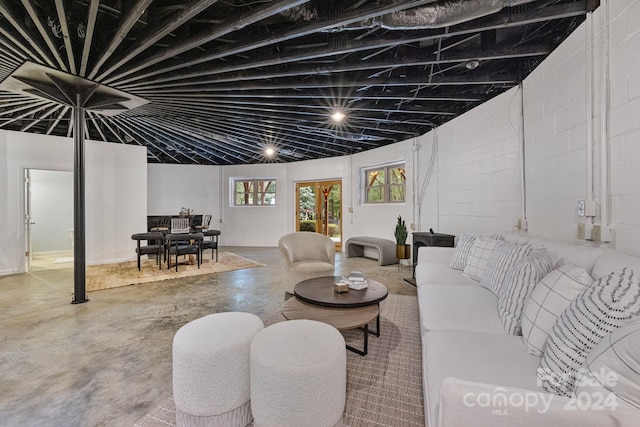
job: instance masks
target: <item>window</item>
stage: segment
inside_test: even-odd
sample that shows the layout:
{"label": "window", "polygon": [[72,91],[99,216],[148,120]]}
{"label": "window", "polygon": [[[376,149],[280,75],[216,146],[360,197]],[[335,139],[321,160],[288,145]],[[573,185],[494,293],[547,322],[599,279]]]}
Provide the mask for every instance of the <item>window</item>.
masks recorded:
{"label": "window", "polygon": [[275,205],[276,201],[276,183],[275,179],[234,179],[233,182],[234,193],[233,198],[235,206],[262,205]]}
{"label": "window", "polygon": [[403,162],[363,170],[365,184],[364,193],[364,199],[365,203],[392,203],[405,202],[405,186],[406,180],[405,163]]}

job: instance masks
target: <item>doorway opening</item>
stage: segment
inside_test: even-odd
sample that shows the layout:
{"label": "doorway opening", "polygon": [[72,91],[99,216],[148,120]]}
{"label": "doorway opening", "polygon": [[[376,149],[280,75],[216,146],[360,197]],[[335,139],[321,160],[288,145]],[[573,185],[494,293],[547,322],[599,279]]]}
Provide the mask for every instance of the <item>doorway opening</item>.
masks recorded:
{"label": "doorway opening", "polygon": [[25,255],[25,263],[26,271],[69,268],[73,267],[73,175],[71,171],[32,169],[24,169]]}
{"label": "doorway opening", "polygon": [[329,181],[317,181],[296,183],[296,231],[311,231],[326,235],[332,239],[335,243],[337,252],[342,250],[342,190],[341,180],[333,180]]}

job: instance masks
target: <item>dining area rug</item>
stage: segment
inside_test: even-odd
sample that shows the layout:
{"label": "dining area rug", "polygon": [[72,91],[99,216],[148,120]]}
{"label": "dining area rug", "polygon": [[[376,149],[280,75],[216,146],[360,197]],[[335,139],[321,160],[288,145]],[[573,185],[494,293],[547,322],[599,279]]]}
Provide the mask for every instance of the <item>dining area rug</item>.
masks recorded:
{"label": "dining area rug", "polygon": [[[416,296],[390,295],[380,304],[381,330],[381,337],[369,336],[369,353],[364,357],[347,350],[347,383],[345,411],[342,420],[345,427],[389,426],[420,427],[425,425],[422,386],[421,342],[417,301]],[[167,427],[176,425],[176,413],[175,402],[169,397],[135,423],[135,427]],[[362,330],[343,331],[346,343],[358,348],[362,346]],[[265,326],[287,320],[278,312],[265,321]]]}
{"label": "dining area rug", "polygon": [[249,268],[261,267],[265,265],[255,261],[230,252],[219,252],[218,261],[204,258],[199,269],[195,260],[192,265],[188,258],[179,259],[179,264],[177,273],[174,264],[169,270],[165,262],[160,270],[154,259],[142,258],[140,272],[135,261],[87,266],[86,274],[86,288],[88,292],[139,284],[200,275],[224,272]]}

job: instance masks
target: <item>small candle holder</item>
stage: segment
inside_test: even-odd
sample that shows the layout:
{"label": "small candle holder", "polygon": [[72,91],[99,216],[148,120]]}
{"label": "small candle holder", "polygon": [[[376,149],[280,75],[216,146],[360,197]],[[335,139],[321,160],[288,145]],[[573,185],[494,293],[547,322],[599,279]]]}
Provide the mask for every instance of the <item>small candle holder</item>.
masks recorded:
{"label": "small candle holder", "polygon": [[348,288],[347,284],[343,283],[334,283],[334,291],[337,293],[343,293],[348,292]]}

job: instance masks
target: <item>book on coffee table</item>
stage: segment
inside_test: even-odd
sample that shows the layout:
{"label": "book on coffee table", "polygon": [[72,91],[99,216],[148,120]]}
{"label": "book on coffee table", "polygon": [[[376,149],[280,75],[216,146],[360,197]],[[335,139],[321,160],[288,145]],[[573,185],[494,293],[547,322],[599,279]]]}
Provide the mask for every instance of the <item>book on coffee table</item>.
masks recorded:
{"label": "book on coffee table", "polygon": [[351,271],[347,277],[350,281],[355,282],[361,282],[366,281],[364,273],[363,273],[359,271]]}

